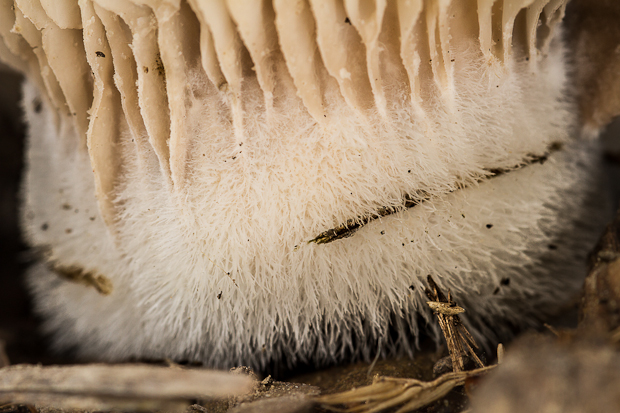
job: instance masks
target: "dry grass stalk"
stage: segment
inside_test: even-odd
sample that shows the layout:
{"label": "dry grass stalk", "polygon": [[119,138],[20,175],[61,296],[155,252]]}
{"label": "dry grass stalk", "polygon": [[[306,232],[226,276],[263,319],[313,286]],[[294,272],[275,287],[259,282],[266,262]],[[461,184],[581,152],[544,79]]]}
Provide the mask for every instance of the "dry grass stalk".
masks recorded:
{"label": "dry grass stalk", "polygon": [[241,395],[250,392],[253,387],[253,381],[249,376],[218,371],[198,369],[172,368],[135,364],[114,365],[92,364],[76,366],[47,366],[17,365],[0,369],[0,404],[6,402],[67,409],[102,410],[181,410],[190,405],[189,401],[198,398],[222,398]]}
{"label": "dry grass stalk", "polygon": [[[373,384],[337,394],[323,396],[318,399],[324,409],[337,412],[360,413],[370,413],[383,411],[402,405],[397,411],[397,413],[409,412],[427,405],[442,398],[454,388],[465,384],[466,379],[480,375],[495,367],[495,365],[472,370],[447,373],[430,382],[426,382],[414,379],[406,379],[386,377],[376,377]],[[336,407],[340,405],[346,406],[344,408]]]}
{"label": "dry grass stalk", "polygon": [[[454,371],[443,375],[430,382],[426,382],[414,379],[406,379],[387,377],[377,377],[371,385],[336,394],[324,396],[318,399],[325,409],[338,412],[359,413],[370,413],[383,411],[402,405],[396,413],[409,412],[418,409],[446,396],[454,387],[464,385],[467,378],[479,376],[496,366],[485,367],[473,349],[478,347],[474,339],[462,323],[458,315],[466,311],[454,302],[449,291],[446,297],[429,274],[428,278],[429,288],[425,291],[430,300],[428,304],[438,317],[439,323],[447,343]],[[465,360],[469,355],[479,367],[473,370],[465,371]],[[503,356],[503,346],[498,348],[498,357]],[[346,406],[344,408],[336,407],[340,405]]]}
{"label": "dry grass stalk", "polygon": [[473,337],[462,323],[459,317],[465,310],[457,305],[452,299],[450,291],[449,290],[446,297],[434,281],[430,275],[427,280],[430,288],[425,291],[430,301],[427,303],[437,316],[441,328],[445,338],[452,362],[453,371],[457,372],[465,370],[465,363],[467,356],[471,357],[478,367],[485,367],[473,349],[478,347]]}

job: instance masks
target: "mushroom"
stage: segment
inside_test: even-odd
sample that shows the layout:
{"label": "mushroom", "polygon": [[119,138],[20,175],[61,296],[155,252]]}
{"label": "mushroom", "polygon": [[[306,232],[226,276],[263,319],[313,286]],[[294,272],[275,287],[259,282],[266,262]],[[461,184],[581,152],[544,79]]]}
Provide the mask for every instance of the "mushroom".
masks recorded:
{"label": "mushroom", "polygon": [[[29,129],[22,222],[29,244],[43,252],[43,259],[29,270],[28,282],[57,348],[76,347],[81,356],[106,360],[141,358],[185,359],[223,368],[240,362],[261,369],[269,363],[323,362],[374,356],[374,351],[412,354],[417,336],[439,334],[423,321],[431,318],[424,294],[424,282],[429,274],[466,309],[462,320],[478,339],[493,341],[554,312],[581,287],[585,266],[584,252],[595,242],[597,219],[604,219],[604,204],[591,201],[598,190],[597,141],[579,138],[579,108],[566,89],[568,65],[561,29],[566,0],[263,0],[245,3],[237,0],[2,0],[0,7],[0,60],[26,74],[23,104]],[[612,115],[586,123],[586,134],[595,135]]]}

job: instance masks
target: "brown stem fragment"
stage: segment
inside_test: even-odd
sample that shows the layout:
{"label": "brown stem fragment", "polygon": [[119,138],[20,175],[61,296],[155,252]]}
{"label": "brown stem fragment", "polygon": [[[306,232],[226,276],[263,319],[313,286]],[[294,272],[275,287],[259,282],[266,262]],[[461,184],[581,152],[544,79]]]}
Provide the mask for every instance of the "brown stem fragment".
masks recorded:
{"label": "brown stem fragment", "polygon": [[473,350],[478,347],[473,337],[462,323],[458,315],[466,311],[463,308],[458,306],[452,298],[449,290],[446,297],[433,279],[430,274],[427,279],[430,288],[425,291],[430,301],[426,302],[438,318],[439,323],[445,338],[452,362],[453,371],[457,372],[465,370],[465,361],[469,355],[480,368],[485,366]]}

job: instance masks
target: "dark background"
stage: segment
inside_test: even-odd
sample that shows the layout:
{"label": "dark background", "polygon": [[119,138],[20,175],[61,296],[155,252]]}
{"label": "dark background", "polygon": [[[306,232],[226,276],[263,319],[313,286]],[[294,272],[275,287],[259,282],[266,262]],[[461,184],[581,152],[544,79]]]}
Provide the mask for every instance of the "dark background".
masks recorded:
{"label": "dark background", "polygon": [[[32,343],[41,342],[37,338],[33,339],[31,335],[36,323],[30,312],[30,303],[24,287],[22,274],[26,266],[26,262],[20,262],[26,249],[21,239],[18,224],[18,196],[23,159],[24,134],[25,130],[19,105],[21,77],[9,71],[4,67],[0,67],[0,338],[10,347],[6,350],[13,355],[11,362],[16,363],[22,361],[15,350],[16,345],[24,350],[28,342]],[[19,344],[20,339],[30,336],[25,342]]]}

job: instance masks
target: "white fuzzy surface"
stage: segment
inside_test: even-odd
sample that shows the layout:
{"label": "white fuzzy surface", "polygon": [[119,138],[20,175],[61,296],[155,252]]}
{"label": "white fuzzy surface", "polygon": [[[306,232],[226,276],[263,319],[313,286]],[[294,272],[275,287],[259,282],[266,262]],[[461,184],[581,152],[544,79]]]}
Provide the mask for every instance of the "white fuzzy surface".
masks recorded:
{"label": "white fuzzy surface", "polygon": [[[543,165],[534,164],[472,187],[436,197],[413,208],[366,225],[352,237],[324,245],[305,243],[322,231],[367,211],[370,205],[389,205],[400,201],[398,195],[448,175],[446,169],[482,169],[464,153],[446,165],[429,164],[428,169],[416,169],[416,141],[385,133],[383,147],[375,135],[349,131],[337,124],[327,137],[310,124],[297,132],[283,128],[284,136],[251,136],[243,146],[244,156],[232,161],[226,140],[202,131],[201,135],[212,139],[196,140],[187,193],[182,204],[152,175],[128,174],[118,201],[123,212],[112,237],[98,214],[94,190],[87,154],[64,149],[60,138],[45,126],[45,113],[30,117],[31,132],[28,207],[34,218],[27,221],[33,245],[52,245],[57,261],[96,270],[110,279],[115,287],[111,296],[100,296],[95,290],[60,280],[40,266],[30,276],[40,311],[48,317],[47,328],[54,333],[59,347],[78,345],[82,355],[95,358],[164,357],[205,361],[208,365],[227,366],[239,363],[259,365],[285,353],[288,359],[329,360],[360,353],[368,357],[395,318],[402,339],[418,334],[418,312],[428,317],[423,290],[427,273],[452,292],[468,311],[467,319],[492,324],[484,334],[501,333],[506,320],[517,325],[533,321],[538,310],[550,309],[572,295],[580,285],[583,254],[589,240],[571,239],[566,234],[582,214],[595,154],[588,144],[571,144]],[[518,127],[540,132],[539,141],[564,138],[563,130],[549,131],[547,119],[529,111],[526,125],[499,124],[517,146],[522,142],[511,134]],[[458,134],[452,129],[435,139],[458,147],[467,127]],[[448,192],[456,186],[445,178],[435,191]],[[139,170],[132,162],[131,147],[127,146],[128,171]],[[493,294],[503,277],[510,277],[510,285]],[[541,268],[543,256],[556,266]],[[471,143],[466,151],[479,153],[479,146]],[[154,156],[148,168],[158,170]],[[27,103],[35,90],[27,88]],[[413,123],[408,132],[417,133]],[[547,245],[559,245],[554,252]]]}
{"label": "white fuzzy surface", "polygon": [[[574,142],[570,137],[573,114],[564,94],[565,70],[561,46],[557,38],[533,65],[521,54],[501,62],[482,53],[476,41],[461,41],[451,50],[454,62],[450,89],[422,75],[423,102],[412,104],[409,82],[385,84],[386,110],[353,108],[336,81],[324,70],[317,73],[322,89],[323,121],[311,115],[282,62],[276,59],[271,94],[264,92],[269,79],[244,74],[241,112],[230,94],[221,92],[198,68],[185,72],[184,99],[170,95],[170,102],[182,102],[184,112],[171,104],[170,170],[162,166],[163,154],[149,145],[148,126],[140,136],[123,115],[118,118],[116,141],[109,144],[120,166],[107,193],[92,141],[86,152],[68,116],[57,112],[33,82],[25,85],[24,107],[30,127],[23,221],[30,244],[47,249],[53,261],[107,277],[114,287],[110,296],[59,278],[42,263],[32,268],[29,278],[37,305],[58,348],[76,347],[83,357],[112,360],[146,357],[199,361],[222,368],[240,363],[261,367],[278,360],[326,362],[360,356],[368,359],[376,350],[412,353],[415,339],[425,331],[436,335],[423,291],[428,273],[467,310],[465,319],[479,338],[493,339],[509,332],[512,327],[533,324],[576,293],[584,273],[584,255],[594,234],[580,227],[600,205],[587,205],[596,188],[596,142]],[[393,207],[401,211],[368,224],[351,237],[322,245],[307,242],[322,232],[382,207]],[[543,155],[556,142],[563,146],[543,164],[524,165],[532,156]],[[404,196],[423,193],[427,201],[403,211]],[[493,179],[490,170],[501,168],[510,171]],[[383,73],[401,73],[387,62]],[[40,114],[33,109],[36,100],[43,102]],[[168,92],[179,84],[178,79],[168,82]],[[177,73],[166,67],[169,79]]]}

